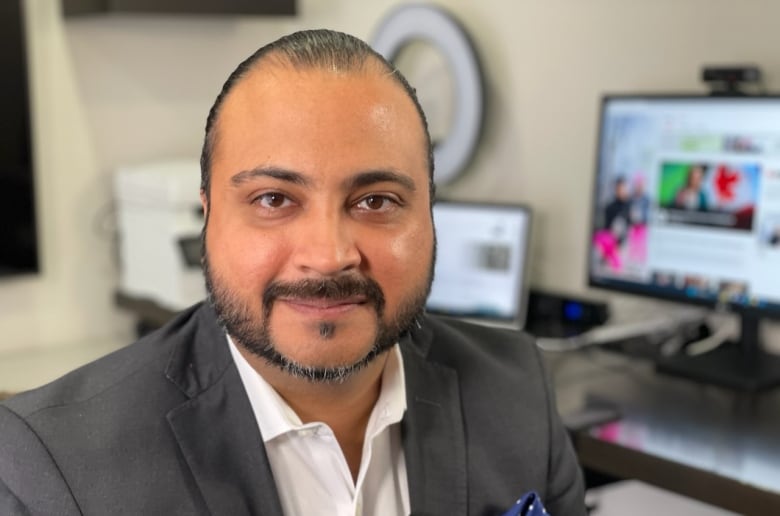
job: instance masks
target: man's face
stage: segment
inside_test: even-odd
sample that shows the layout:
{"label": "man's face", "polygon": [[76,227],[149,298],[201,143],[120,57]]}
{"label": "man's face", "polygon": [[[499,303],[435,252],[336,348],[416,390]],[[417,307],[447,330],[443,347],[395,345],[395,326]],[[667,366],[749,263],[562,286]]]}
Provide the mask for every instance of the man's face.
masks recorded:
{"label": "man's face", "polygon": [[622,200],[628,200],[628,189],[625,181],[619,181],[616,185],[616,195],[617,199]]}
{"label": "man's face", "polygon": [[422,310],[431,283],[434,240],[430,208],[427,151],[421,122],[414,106],[401,87],[379,72],[339,73],[262,64],[242,80],[226,98],[217,122],[206,233],[206,273],[212,300],[229,333],[240,345],[293,373],[313,379],[340,379],[392,345]]}

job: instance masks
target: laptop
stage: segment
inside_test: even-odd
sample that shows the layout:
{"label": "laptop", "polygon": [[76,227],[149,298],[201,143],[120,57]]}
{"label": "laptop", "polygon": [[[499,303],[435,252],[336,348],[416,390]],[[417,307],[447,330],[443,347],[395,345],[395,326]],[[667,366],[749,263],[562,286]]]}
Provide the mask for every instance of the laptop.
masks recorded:
{"label": "laptop", "polygon": [[444,200],[437,200],[432,208],[437,240],[437,252],[433,284],[426,306],[427,312],[460,318],[486,325],[521,329],[525,323],[527,307],[527,267],[531,222],[531,209],[521,204],[502,204]]}

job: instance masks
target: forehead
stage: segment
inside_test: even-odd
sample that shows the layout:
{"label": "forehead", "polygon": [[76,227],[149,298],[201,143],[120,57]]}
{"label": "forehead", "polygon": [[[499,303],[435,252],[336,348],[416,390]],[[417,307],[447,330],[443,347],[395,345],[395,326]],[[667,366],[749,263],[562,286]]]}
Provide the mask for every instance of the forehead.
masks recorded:
{"label": "forehead", "polygon": [[[214,160],[233,169],[255,167],[267,161],[282,161],[274,164],[284,166],[290,160],[299,162],[309,156],[335,155],[345,150],[359,162],[364,151],[379,159],[392,157],[408,163],[382,164],[427,169],[427,147],[421,119],[412,101],[402,86],[377,65],[370,65],[363,69],[346,72],[315,68],[297,69],[290,66],[262,63],[240,80],[226,98],[218,116],[213,152]],[[299,163],[295,165],[318,165],[322,163]]]}

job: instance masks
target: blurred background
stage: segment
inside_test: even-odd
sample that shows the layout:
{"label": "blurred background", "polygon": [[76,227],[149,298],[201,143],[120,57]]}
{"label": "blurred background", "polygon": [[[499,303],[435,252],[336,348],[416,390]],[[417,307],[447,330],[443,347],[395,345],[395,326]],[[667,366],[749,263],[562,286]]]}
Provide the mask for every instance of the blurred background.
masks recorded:
{"label": "blurred background", "polygon": [[[64,17],[60,1],[24,0],[32,115],[32,127],[41,273],[0,280],[0,352],[68,346],[89,341],[124,341],[133,334],[133,317],[114,304],[118,272],[112,181],[118,167],[174,158],[198,159],[206,114],[228,73],[245,57],[265,42],[299,28],[330,27],[370,39],[383,16],[402,1],[298,0],[295,16],[231,15],[161,15],[115,14]],[[563,291],[585,290],[585,259],[600,96],[606,92],[667,91],[703,92],[700,71],[703,65],[754,62],[762,67],[768,89],[776,88],[780,75],[775,26],[780,4],[771,0],[688,0],[684,2],[631,0],[535,0],[474,2],[453,0],[434,2],[454,14],[469,34],[481,60],[485,84],[486,108],[481,144],[463,176],[442,190],[449,197],[478,200],[524,202],[534,209],[534,235],[530,260],[532,285]],[[447,110],[431,103],[448,79],[425,72],[416,75],[432,80],[416,84],[430,109]]]}
{"label": "blurred background", "polygon": [[[259,46],[293,30],[325,27],[348,32],[370,42],[385,15],[406,2],[391,0],[296,0],[295,15],[179,14],[98,13],[65,16],[61,0],[20,0],[22,37],[26,45],[34,200],[38,248],[38,272],[0,276],[0,392],[34,387],[90,359],[135,339],[137,315],[115,303],[121,270],[115,184],[118,170],[159,162],[195,162],[199,156],[207,112],[229,72]],[[761,67],[766,90],[780,90],[779,31],[780,3],[773,0],[516,0],[441,0],[433,2],[457,19],[473,43],[482,69],[485,102],[482,132],[476,152],[461,175],[438,191],[448,199],[500,203],[522,203],[533,210],[533,233],[528,258],[530,287],[612,301],[612,307],[637,300],[588,290],[586,275],[600,99],[606,93],[666,92],[707,93],[700,74],[704,66],[751,63]],[[418,90],[436,140],[451,131],[455,87],[442,56],[424,45],[404,51],[395,61]],[[669,514],[697,514],[692,506],[674,505]],[[72,5],[100,5],[101,1],[66,0]],[[640,301],[649,310],[660,302]]]}

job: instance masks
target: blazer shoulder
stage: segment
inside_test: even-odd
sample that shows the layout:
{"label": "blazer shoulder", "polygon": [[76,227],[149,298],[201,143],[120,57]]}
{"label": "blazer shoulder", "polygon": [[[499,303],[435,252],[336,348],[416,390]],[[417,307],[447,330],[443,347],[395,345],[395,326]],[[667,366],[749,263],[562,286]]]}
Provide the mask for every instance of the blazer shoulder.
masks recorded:
{"label": "blazer shoulder", "polygon": [[81,513],[56,463],[45,446],[25,421],[6,407],[0,406],[0,433],[3,437],[0,441],[0,513],[9,515],[48,514],[76,515]]}

